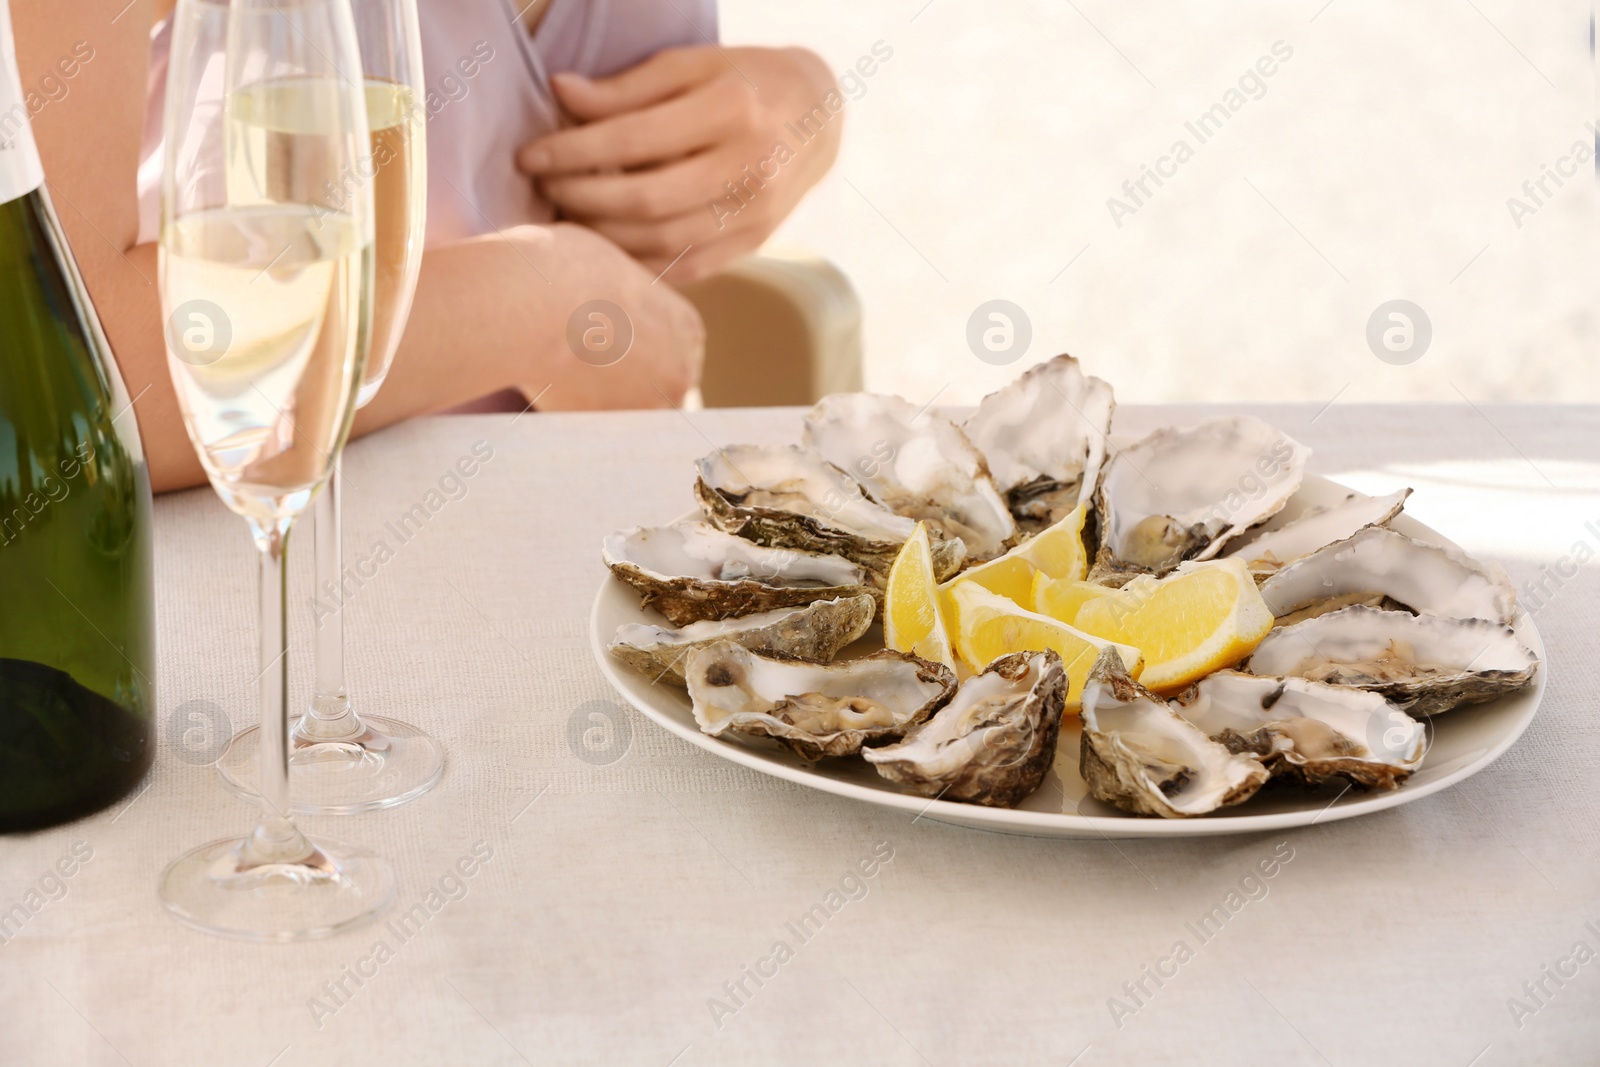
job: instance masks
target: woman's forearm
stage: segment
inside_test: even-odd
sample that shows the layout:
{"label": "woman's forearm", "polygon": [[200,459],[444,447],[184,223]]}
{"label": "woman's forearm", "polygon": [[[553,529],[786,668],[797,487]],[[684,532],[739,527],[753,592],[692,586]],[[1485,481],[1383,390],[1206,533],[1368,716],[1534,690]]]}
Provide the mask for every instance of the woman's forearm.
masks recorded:
{"label": "woman's forearm", "polygon": [[[128,251],[129,272],[98,279],[96,299],[137,418],[156,493],[204,484],[205,475],[187,434],[168,371],[156,289],[157,253],[155,246],[146,243]],[[505,337],[453,359],[442,332],[428,327],[439,323],[439,311],[449,306],[452,270],[470,274],[474,255],[463,256],[448,247],[424,259],[424,283],[419,285],[414,321],[422,325],[421,340],[408,333],[386,387],[364,412],[355,432],[363,433],[415,415],[449,407],[516,384]],[[150,279],[148,286],[138,278],[139,273]]]}
{"label": "woman's forearm", "polygon": [[[355,432],[361,434],[416,415],[445,409],[509,387],[548,410],[658,407],[678,403],[698,379],[704,332],[692,305],[603,238],[580,226],[560,224],[520,227],[427,249],[414,303],[393,367],[382,389],[358,417]],[[568,326],[575,313],[587,324],[588,306],[597,300],[616,306],[626,321],[609,324],[632,335],[631,346],[622,358],[574,352]]]}
{"label": "woman's forearm", "polygon": [[[425,252],[413,307],[392,367],[382,389],[358,415],[352,435],[359,436],[409,418],[444,410],[510,387],[547,409],[657,407],[678,403],[697,379],[704,334],[692,305],[604,239],[580,227],[561,224],[551,227],[519,226],[502,233],[437,245]],[[205,477],[187,436],[168,373],[156,291],[156,249],[142,244],[128,252],[128,270],[100,280],[96,295],[136,413],[157,492],[203,484]],[[624,359],[605,365],[606,358],[581,359],[570,348],[567,324],[579,306],[601,299],[619,307],[634,340]]]}

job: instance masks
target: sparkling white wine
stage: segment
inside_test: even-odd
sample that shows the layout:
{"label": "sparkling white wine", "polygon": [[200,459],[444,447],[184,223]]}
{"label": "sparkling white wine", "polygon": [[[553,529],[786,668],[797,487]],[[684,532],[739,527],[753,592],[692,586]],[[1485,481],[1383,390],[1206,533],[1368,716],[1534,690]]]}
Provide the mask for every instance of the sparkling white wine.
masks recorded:
{"label": "sparkling white wine", "polygon": [[425,212],[425,115],[409,86],[369,77],[364,84],[370,139],[368,148],[337,182],[325,179],[315,189],[298,186],[294,175],[317,171],[303,165],[305,153],[327,151],[322,132],[328,128],[330,111],[340,106],[344,87],[325,79],[296,78],[269,81],[240,90],[230,104],[233,129],[228,176],[231,202],[240,203],[255,199],[319,203],[336,212],[346,210],[359,185],[370,185],[374,206],[374,282],[370,345],[357,404],[364,404],[380,387],[388,371],[410,308],[422,247]]}
{"label": "sparkling white wine", "polygon": [[119,373],[50,202],[16,74],[7,4],[0,0],[0,113],[9,116],[0,145],[0,831],[37,828],[91,812],[127,793],[143,776],[153,758],[154,641],[149,482],[136,424]]}
{"label": "sparkling white wine", "polygon": [[423,245],[426,202],[425,114],[409,86],[369,79],[366,88],[374,172],[375,266],[372,342],[358,403],[365,404],[378,389],[387,374],[410,311]]}
{"label": "sparkling white wine", "polygon": [[353,216],[312,205],[264,203],[194,212],[168,224],[161,245],[162,291],[168,325],[168,356],[186,424],[214,487],[233,510],[248,517],[267,521],[297,512],[323,477],[348,428],[362,363],[363,298],[371,266],[371,243]]}

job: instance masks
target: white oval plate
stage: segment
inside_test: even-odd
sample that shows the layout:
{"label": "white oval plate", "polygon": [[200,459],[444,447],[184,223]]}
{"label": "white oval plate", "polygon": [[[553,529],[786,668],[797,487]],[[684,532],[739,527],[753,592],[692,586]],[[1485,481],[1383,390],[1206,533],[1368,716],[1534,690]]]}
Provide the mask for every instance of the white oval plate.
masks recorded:
{"label": "white oval plate", "polygon": [[[602,673],[634,707],[669,731],[696,746],[738,764],[815,789],[952,824],[1021,835],[1072,838],[1183,837],[1270,831],[1356,817],[1414,802],[1474,775],[1506,751],[1526,729],[1540,705],[1546,673],[1542,665],[1531,687],[1492,702],[1455,710],[1427,720],[1432,741],[1421,769],[1396,791],[1366,794],[1337,784],[1318,790],[1274,784],[1244,804],[1205,817],[1176,820],[1128,815],[1091,797],[1078,771],[1080,729],[1075,715],[1063,724],[1054,768],[1039,789],[1014,810],[928,799],[900,792],[860,759],[835,759],[809,765],[773,742],[715,738],[698,730],[686,692],[637,672],[613,658],[605,648],[619,625],[632,622],[666,625],[661,615],[640,608],[636,592],[608,575],[597,594],[591,617],[591,646]],[[1268,527],[1276,527],[1307,508],[1337,503],[1351,491],[1327,479],[1308,474],[1298,494]],[[1403,513],[1390,524],[1401,533],[1437,543],[1446,540]],[[1519,638],[1544,661],[1544,644],[1525,611],[1514,625]],[[845,656],[882,646],[877,626]]]}

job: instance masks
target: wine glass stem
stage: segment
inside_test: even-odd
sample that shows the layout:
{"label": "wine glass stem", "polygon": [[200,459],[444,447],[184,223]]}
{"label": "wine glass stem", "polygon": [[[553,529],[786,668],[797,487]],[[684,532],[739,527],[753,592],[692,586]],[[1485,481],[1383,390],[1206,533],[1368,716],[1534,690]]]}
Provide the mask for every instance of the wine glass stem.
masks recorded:
{"label": "wine glass stem", "polygon": [[320,602],[334,605],[332,613],[318,613],[314,649],[314,697],[309,711],[297,728],[299,736],[321,740],[347,739],[359,735],[364,728],[350,706],[345,687],[343,621],[346,596],[342,571],[342,477],[337,463],[315,500],[315,574],[316,592]]}
{"label": "wine glass stem", "polygon": [[290,523],[286,521],[257,532],[256,542],[259,552],[259,624],[260,774],[262,805],[261,818],[239,856],[245,866],[299,861],[312,853],[313,848],[290,820],[287,732],[287,635],[285,623],[285,581],[284,560]]}

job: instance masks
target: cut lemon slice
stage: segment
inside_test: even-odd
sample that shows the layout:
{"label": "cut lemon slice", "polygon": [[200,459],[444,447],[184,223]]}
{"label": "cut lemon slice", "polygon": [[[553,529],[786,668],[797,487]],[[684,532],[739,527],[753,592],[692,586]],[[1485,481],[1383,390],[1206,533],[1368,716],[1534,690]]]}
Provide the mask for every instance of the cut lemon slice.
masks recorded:
{"label": "cut lemon slice", "polygon": [[888,576],[883,617],[885,643],[888,648],[917,655],[923,658],[943,663],[955,670],[956,665],[939,605],[938,589],[934,577],[931,548],[925,525],[919,522],[914,532],[897,555]]}
{"label": "cut lemon slice", "polygon": [[1081,580],[1086,574],[1087,562],[1081,536],[1085,518],[1085,507],[1081,505],[1066,516],[1030,539],[991,561],[972,567],[946,582],[941,588],[946,597],[959,585],[970,583],[1009,599],[1024,609],[1032,610],[1035,575],[1042,574],[1054,579]]}
{"label": "cut lemon slice", "polygon": [[1133,644],[1145,655],[1145,669],[1139,680],[1147,688],[1167,696],[1217,670],[1233,666],[1250,653],[1273,626],[1273,614],[1263,600],[1242,559],[1184,563],[1167,578],[1137,577],[1111,596],[1088,600],[1078,609],[1073,626],[1102,639]]}
{"label": "cut lemon slice", "polygon": [[1115,647],[1131,677],[1138,677],[1143,663],[1138,648],[1096,638],[1051,618],[1021,609],[1009,600],[971,583],[955,589],[951,595],[958,608],[959,625],[955,635],[956,649],[967,665],[979,673],[997,657],[1017,651],[1055,650],[1062,658],[1068,678],[1067,711],[1077,711],[1086,678],[1101,650]]}
{"label": "cut lemon slice", "polygon": [[1117,589],[1084,581],[1074,581],[1053,578],[1041,573],[1035,576],[1033,590],[1033,611],[1071,625],[1075,624],[1076,615],[1085,603],[1091,600],[1117,594]]}

